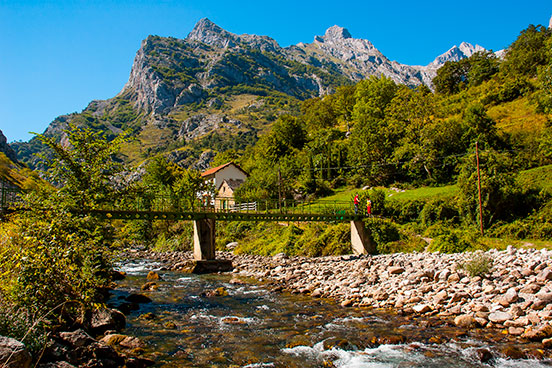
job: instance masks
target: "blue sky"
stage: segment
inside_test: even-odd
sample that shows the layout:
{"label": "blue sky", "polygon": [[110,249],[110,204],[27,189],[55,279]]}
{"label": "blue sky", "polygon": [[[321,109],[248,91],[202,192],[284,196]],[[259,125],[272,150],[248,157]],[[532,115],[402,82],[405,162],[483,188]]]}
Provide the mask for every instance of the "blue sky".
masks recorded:
{"label": "blue sky", "polygon": [[506,48],[529,23],[547,25],[552,14],[552,0],[523,1],[467,0],[454,2],[446,1],[336,1],[285,0],[265,3],[261,1],[193,0],[189,1],[165,0],[116,1],[112,0],[46,0],[40,1],[0,0],[0,128],[10,141],[30,139],[29,131],[42,132],[55,117],[84,109],[91,100],[110,98],[117,94],[127,81],[134,56],[144,38],[151,34],[184,38],[199,19],[206,17],[230,32],[272,36],[281,46],[312,41],[315,35],[321,35],[329,27],[336,24],[348,29],[353,37],[368,39],[389,58],[407,64],[425,65],[454,45],[465,41],[495,50]]}

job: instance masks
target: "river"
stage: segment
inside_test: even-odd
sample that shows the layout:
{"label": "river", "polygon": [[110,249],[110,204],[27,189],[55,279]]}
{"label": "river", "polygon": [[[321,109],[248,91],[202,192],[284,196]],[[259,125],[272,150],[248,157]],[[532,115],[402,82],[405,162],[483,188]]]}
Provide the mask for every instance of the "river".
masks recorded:
{"label": "river", "polygon": [[[128,275],[113,292],[109,303],[115,307],[121,304],[129,293],[141,293],[154,300],[127,314],[126,334],[138,337],[148,344],[144,355],[156,361],[155,367],[373,367],[381,368],[394,367],[515,367],[526,368],[552,367],[552,361],[502,359],[498,353],[503,346],[460,334],[458,329],[448,328],[435,320],[416,321],[385,311],[356,308],[343,308],[327,300],[311,298],[303,295],[271,292],[256,281],[241,282],[234,280],[232,274],[197,275],[166,271],[158,271],[162,278],[157,282],[159,289],[142,293],[139,289],[146,281],[147,271],[159,269],[159,264],[151,261],[135,261],[119,266]],[[490,351],[494,358],[484,363],[480,362],[484,351]]]}

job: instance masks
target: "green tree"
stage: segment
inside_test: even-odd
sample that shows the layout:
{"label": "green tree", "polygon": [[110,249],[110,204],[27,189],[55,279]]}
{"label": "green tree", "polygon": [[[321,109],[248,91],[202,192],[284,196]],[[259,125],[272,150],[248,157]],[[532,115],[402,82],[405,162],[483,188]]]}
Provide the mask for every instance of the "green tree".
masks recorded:
{"label": "green tree", "polygon": [[[491,151],[482,151],[480,155],[481,189],[482,197],[483,219],[484,226],[488,227],[499,220],[512,220],[520,211],[524,210],[523,205],[521,188],[515,183],[514,162],[508,155]],[[458,179],[459,192],[458,201],[460,212],[463,217],[473,224],[479,223],[478,190],[477,168],[475,154],[465,157]]]}
{"label": "green tree", "polygon": [[536,76],[538,68],[550,64],[550,57],[547,43],[552,34],[552,30],[548,29],[541,25],[536,26],[530,25],[527,29],[523,30],[515,41],[508,47],[505,59],[501,66],[501,70],[504,74],[511,75],[522,75],[532,77]]}
{"label": "green tree", "polygon": [[85,209],[98,209],[111,204],[125,193],[120,189],[121,179],[116,180],[122,167],[115,161],[115,155],[124,137],[116,138],[110,142],[102,135],[87,128],[71,126],[63,132],[66,138],[64,145],[53,138],[38,135],[39,139],[48,146],[52,153],[46,161],[47,176],[53,182],[59,184],[59,188],[46,184],[32,188],[24,199],[26,210],[13,214],[10,222],[2,224],[0,228],[2,251],[0,255],[0,299],[3,308],[12,305],[31,316],[45,316],[45,321],[56,321],[52,326],[65,322],[74,323],[84,323],[85,312],[102,300],[99,288],[108,285],[114,244],[113,228],[109,223],[79,211]]}

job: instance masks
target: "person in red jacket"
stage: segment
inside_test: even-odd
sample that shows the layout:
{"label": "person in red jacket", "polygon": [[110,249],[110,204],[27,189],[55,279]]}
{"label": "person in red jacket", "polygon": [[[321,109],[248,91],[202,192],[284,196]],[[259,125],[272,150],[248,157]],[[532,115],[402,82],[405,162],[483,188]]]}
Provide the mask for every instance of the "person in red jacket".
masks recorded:
{"label": "person in red jacket", "polygon": [[371,216],[371,201],[368,197],[367,201],[366,210],[366,214],[367,216]]}
{"label": "person in red jacket", "polygon": [[354,208],[355,214],[358,214],[359,202],[359,197],[357,193],[354,198]]}

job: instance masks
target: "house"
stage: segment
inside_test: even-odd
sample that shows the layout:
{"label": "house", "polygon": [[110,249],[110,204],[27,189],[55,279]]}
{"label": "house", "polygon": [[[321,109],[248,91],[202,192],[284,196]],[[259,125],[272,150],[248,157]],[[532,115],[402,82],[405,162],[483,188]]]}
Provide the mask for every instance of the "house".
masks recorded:
{"label": "house", "polygon": [[217,209],[228,209],[235,203],[234,198],[234,193],[236,189],[244,183],[247,178],[247,174],[237,165],[232,162],[230,162],[208,170],[202,173],[201,175],[206,181],[210,181],[213,185],[215,197],[213,201],[211,198],[206,198],[206,202],[210,202]]}

